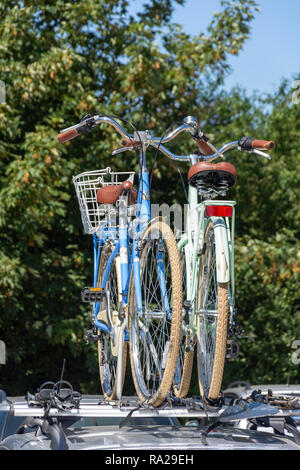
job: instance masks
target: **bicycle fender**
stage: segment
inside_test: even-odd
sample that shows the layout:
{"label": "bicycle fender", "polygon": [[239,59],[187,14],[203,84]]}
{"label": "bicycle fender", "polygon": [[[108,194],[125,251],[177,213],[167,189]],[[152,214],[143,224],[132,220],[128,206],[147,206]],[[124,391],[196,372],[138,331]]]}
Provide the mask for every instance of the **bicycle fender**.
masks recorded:
{"label": "bicycle fender", "polygon": [[217,279],[218,283],[228,283],[230,280],[230,264],[228,244],[227,234],[225,222],[223,218],[212,217],[211,219],[213,223],[214,229],[216,249],[216,257]]}

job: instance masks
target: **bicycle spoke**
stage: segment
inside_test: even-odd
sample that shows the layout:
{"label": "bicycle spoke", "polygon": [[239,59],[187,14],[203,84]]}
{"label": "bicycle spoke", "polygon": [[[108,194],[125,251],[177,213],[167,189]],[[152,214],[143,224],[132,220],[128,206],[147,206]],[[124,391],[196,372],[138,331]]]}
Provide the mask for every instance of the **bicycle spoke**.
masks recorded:
{"label": "bicycle spoke", "polygon": [[[101,332],[99,336],[98,348],[99,362],[100,380],[105,398],[114,399],[116,398],[117,366],[118,358],[116,354],[118,354],[116,347],[112,343],[113,339],[109,334]],[[119,311],[119,296],[117,272],[116,262],[114,261],[111,266],[106,284],[105,289],[110,295],[110,310],[112,325],[115,321],[117,317],[115,314]],[[108,245],[103,247],[102,258],[100,261],[97,285],[99,287],[101,286],[106,264],[112,251],[112,247]],[[123,345],[123,376],[124,378],[127,352],[126,344]],[[106,311],[107,305],[106,297],[101,303],[99,311]]]}
{"label": "bicycle spoke", "polygon": [[216,317],[210,314],[210,310],[216,310],[217,304],[216,262],[215,251],[215,245],[213,235],[213,231],[211,231],[210,236],[207,242],[207,254],[203,268],[203,274],[204,291],[203,299],[200,306],[202,313],[200,313],[200,329],[201,333],[200,338],[200,353],[202,357],[201,363],[202,369],[201,375],[203,386],[205,393],[208,393],[212,377],[216,339],[216,325],[217,321]]}
{"label": "bicycle spoke", "polygon": [[135,348],[139,355],[135,359],[144,382],[144,389],[150,391],[151,394],[155,393],[161,381],[168,351],[171,321],[165,308],[166,298],[171,310],[171,287],[170,262],[165,252],[166,250],[165,246],[159,253],[163,255],[160,259],[161,267],[164,274],[164,283],[167,291],[164,293],[159,277],[158,258],[158,250],[163,244],[163,240],[149,240],[143,255],[143,260],[141,276],[141,286],[143,293],[143,311],[136,328],[135,337]]}

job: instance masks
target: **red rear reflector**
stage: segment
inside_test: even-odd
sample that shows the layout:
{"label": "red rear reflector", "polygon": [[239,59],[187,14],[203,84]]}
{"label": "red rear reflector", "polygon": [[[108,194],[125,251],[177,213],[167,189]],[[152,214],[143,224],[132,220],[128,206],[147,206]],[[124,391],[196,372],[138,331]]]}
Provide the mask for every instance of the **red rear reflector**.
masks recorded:
{"label": "red rear reflector", "polygon": [[232,217],[232,208],[231,206],[211,205],[212,206],[207,205],[206,208],[206,215],[209,216],[217,216],[228,217]]}

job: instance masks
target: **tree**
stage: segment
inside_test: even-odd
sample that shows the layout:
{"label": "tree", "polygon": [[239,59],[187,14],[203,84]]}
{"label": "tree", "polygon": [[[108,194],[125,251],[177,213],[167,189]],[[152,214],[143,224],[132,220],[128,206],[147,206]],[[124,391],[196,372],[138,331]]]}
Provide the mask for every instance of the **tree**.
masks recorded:
{"label": "tree", "polygon": [[[222,10],[214,16],[206,33],[193,37],[185,34],[180,26],[172,24],[171,16],[175,3],[183,4],[184,0],[148,0],[142,4],[136,19],[128,14],[128,2],[124,0],[82,1],[7,0],[1,3],[1,45],[0,70],[1,78],[6,84],[6,104],[0,106],[0,226],[1,339],[7,344],[7,365],[1,368],[1,386],[9,393],[21,393],[27,388],[35,387],[46,378],[56,378],[63,356],[67,358],[67,376],[83,391],[98,391],[97,366],[93,349],[84,344],[84,332],[89,323],[90,313],[80,302],[80,290],[91,278],[91,241],[83,234],[77,203],[72,185],[72,175],[88,169],[105,168],[111,161],[110,153],[118,138],[103,126],[100,131],[80,140],[80,144],[63,146],[56,141],[57,130],[71,125],[89,112],[102,112],[120,115],[131,120],[140,127],[154,128],[158,135],[169,125],[188,114],[204,114],[198,98],[201,85],[211,80],[216,88],[221,83],[223,74],[228,68],[228,56],[239,52],[248,36],[256,7],[254,0],[222,1]],[[175,183],[176,168],[164,161],[156,171],[157,182],[167,175]],[[137,163],[130,154],[114,161],[114,169],[137,169]],[[170,198],[176,195],[176,182],[170,189]]]}

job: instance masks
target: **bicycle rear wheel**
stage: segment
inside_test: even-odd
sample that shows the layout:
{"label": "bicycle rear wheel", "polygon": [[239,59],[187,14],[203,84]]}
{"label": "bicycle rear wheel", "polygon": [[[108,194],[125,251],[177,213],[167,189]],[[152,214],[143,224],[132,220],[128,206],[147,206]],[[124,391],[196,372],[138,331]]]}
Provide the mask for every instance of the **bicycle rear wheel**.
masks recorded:
{"label": "bicycle rear wheel", "polygon": [[[187,395],[189,391],[193,367],[194,351],[190,344],[189,323],[188,313],[182,308],[182,316],[183,314],[182,324],[180,344],[179,353],[174,376],[173,391],[176,397],[183,398]],[[187,289],[186,268],[186,259],[184,246],[180,251],[180,260],[182,272],[183,297],[183,301],[187,299]]]}
{"label": "bicycle rear wheel", "polygon": [[228,314],[228,283],[217,283],[216,260],[216,252],[214,228],[213,224],[210,220],[206,229],[204,239],[204,253],[202,256],[199,280],[199,289],[197,315],[197,356],[198,376],[200,392],[202,397],[214,400],[217,399],[220,392],[223,376],[224,365],[226,353]]}
{"label": "bicycle rear wheel", "polygon": [[[98,357],[100,381],[102,387],[104,398],[108,400],[113,400],[117,399],[117,375],[118,347],[117,340],[114,341],[111,335],[103,332],[99,333],[98,348]],[[120,273],[115,258],[112,264],[110,270],[106,284],[105,289],[110,291],[110,306],[112,322],[115,327],[118,320],[118,315],[121,304],[121,298],[119,288],[119,281]],[[99,265],[97,287],[101,286],[102,280],[107,262],[112,252],[113,248],[110,243],[106,243],[102,249]],[[106,311],[107,307],[107,302],[105,297],[101,303],[98,318],[109,324]],[[122,388],[124,382],[126,366],[127,350],[127,344],[124,340],[123,347],[122,382]]]}
{"label": "bicycle rear wheel", "polygon": [[[140,286],[134,285],[133,277],[132,275],[129,294],[129,320],[130,340],[129,344],[130,352],[130,359],[133,378],[137,394],[142,401],[153,405],[158,406],[164,401],[172,386],[179,349],[181,328],[182,292],[182,280],[178,250],[175,237],[169,226],[160,219],[149,224],[142,237],[142,249],[140,259]],[[136,289],[140,289],[142,307],[142,311],[138,309],[136,293]]]}

